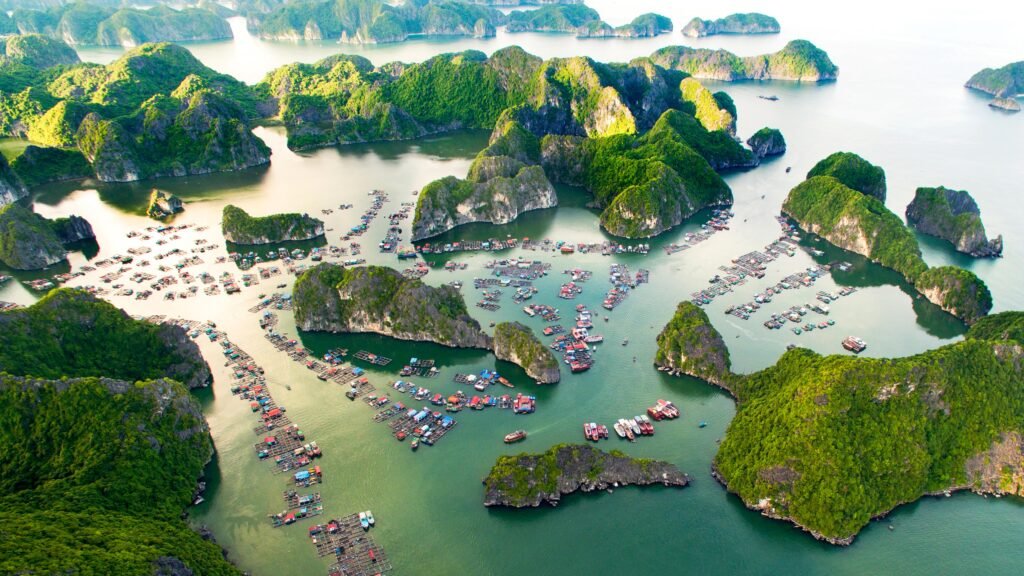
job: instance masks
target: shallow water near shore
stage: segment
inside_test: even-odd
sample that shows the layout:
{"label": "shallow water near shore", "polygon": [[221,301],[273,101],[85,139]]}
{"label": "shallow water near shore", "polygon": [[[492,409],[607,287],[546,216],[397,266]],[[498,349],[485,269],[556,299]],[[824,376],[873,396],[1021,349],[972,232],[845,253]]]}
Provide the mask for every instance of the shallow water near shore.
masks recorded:
{"label": "shallow water near shore", "polygon": [[[471,312],[482,324],[515,319],[539,330],[543,322],[525,317],[507,289],[497,313],[476,309],[472,278],[487,276],[486,261],[523,255],[553,264],[532,302],[557,306],[566,325],[577,302],[599,311],[612,262],[650,270],[651,278],[594,328],[605,336],[592,371],[537,388],[516,368],[484,353],[368,336],[302,335],[303,344],[319,352],[335,347],[370,350],[395,359],[387,369],[368,369],[370,380],[382,391],[411,356],[438,360],[438,378],[409,380],[446,395],[466,386],[452,383],[452,375],[495,368],[538,398],[536,414],[519,417],[498,409],[457,413],[458,427],[438,444],[415,452],[395,440],[362,401],[349,402],[337,384],[324,383],[266,343],[249,308],[288,277],[276,277],[235,296],[204,296],[172,302],[111,297],[128,312],[212,320],[264,367],[275,398],[323,449],[325,519],[371,508],[378,522],[371,535],[386,549],[399,574],[602,574],[684,570],[705,574],[1019,573],[1024,563],[1024,502],[959,494],[915,502],[868,526],[849,549],[820,544],[798,530],[748,510],[709,476],[711,461],[736,407],[725,393],[697,380],[664,376],[652,367],[656,336],[676,306],[738,255],[761,249],[781,232],[775,218],[787,193],[817,160],[836,150],[852,150],[887,169],[889,208],[901,215],[917,186],[944,185],[973,193],[990,235],[1005,234],[1005,259],[976,261],[955,253],[944,243],[922,237],[924,256],[931,266],[951,263],[970,268],[989,284],[997,310],[1024,309],[1024,205],[1018,199],[1024,174],[1024,116],[989,110],[986,97],[961,88],[973,71],[1024,58],[1015,27],[1020,18],[976,13],[966,6],[930,13],[878,3],[838,10],[806,2],[759,8],[781,20],[783,34],[763,37],[714,37],[693,41],[674,34],[649,40],[581,40],[561,35],[505,35],[489,40],[421,41],[374,47],[259,42],[235,24],[236,40],[189,46],[207,65],[253,83],[273,66],[343,51],[363,54],[378,64],[391,60],[419,61],[438,53],[474,48],[489,52],[513,42],[544,57],[585,54],[604,61],[624,61],[673,43],[729,49],[743,55],[775,51],[794,38],[807,38],[828,52],[841,70],[838,82],[820,85],[773,83],[707,84],[734,97],[742,139],[765,125],[781,129],[789,146],[787,154],[754,170],[726,176],[735,198],[732,227],[681,253],[666,256],[662,247],[699,228],[706,212],[651,242],[651,254],[611,256],[513,251],[455,255],[467,271],[432,270],[423,280],[433,286],[460,279]],[[371,203],[370,189],[389,192],[384,215],[415,199],[411,192],[444,175],[464,176],[474,155],[487,144],[487,132],[460,132],[412,142],[371,144],[299,153],[288,151],[282,128],[256,129],[273,151],[271,166],[238,173],[113,185],[82,182],[45,187],[34,196],[35,210],[48,217],[84,214],[96,228],[98,248],[73,253],[68,267],[42,273],[11,273],[19,280],[52,275],[126,250],[126,232],[154,224],[142,215],[150,188],[161,187],[184,198],[187,211],[173,221],[218,227],[222,206],[235,203],[254,215],[297,210],[325,219],[333,245]],[[921,299],[892,272],[816,242],[825,255],[816,259],[803,252],[771,262],[764,280],[750,282],[706,308],[730,348],[734,369],[747,372],[770,366],[790,343],[839,354],[841,337],[853,333],[868,340],[867,357],[913,355],[961,338],[961,323]],[[207,502],[191,510],[192,521],[210,526],[238,566],[255,574],[324,574],[327,561],[317,558],[305,532],[308,522],[273,530],[265,515],[280,510],[287,478],[254,458],[254,419],[246,403],[232,397],[217,345],[203,341],[217,380],[201,397],[218,452],[209,472]],[[687,489],[634,488],[566,497],[556,509],[496,510],[483,508],[481,481],[498,455],[541,450],[557,443],[582,441],[582,425],[641,414],[660,397],[677,403],[683,417],[657,425],[657,435],[629,444],[613,439],[600,447],[673,462],[694,479]],[[558,209],[528,213],[507,226],[473,225],[448,233],[441,241],[512,236],[594,243],[606,240],[584,191],[562,188]],[[768,312],[814,301],[814,292],[850,285],[860,291],[831,305],[835,327],[800,335],[763,328]],[[788,291],[746,322],[723,312],[728,306],[750,301],[754,293],[805,267],[837,259],[854,264],[811,288]],[[645,11],[666,12],[680,29],[691,16],[717,17],[752,6],[729,2],[697,15],[695,4],[589,2],[614,25]],[[381,217],[360,240],[368,263],[406,267],[375,248],[388,226]],[[564,302],[555,296],[568,267],[594,271],[578,299]],[[0,300],[29,304],[36,296],[16,280],[0,287]],[[530,432],[522,444],[505,446],[501,436],[520,427]],[[83,59],[113,60],[120,50],[85,50]],[[196,271],[239,271],[210,259]],[[296,334],[290,314],[281,313],[281,331]]]}

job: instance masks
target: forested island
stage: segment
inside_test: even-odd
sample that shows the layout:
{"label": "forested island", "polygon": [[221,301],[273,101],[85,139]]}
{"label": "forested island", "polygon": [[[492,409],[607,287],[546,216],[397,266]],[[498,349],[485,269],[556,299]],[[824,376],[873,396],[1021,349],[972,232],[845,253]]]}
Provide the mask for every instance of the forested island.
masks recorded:
{"label": "forested island", "polygon": [[923,187],[917,189],[913,201],[907,206],[906,215],[909,224],[923,233],[943,239],[949,242],[959,251],[975,257],[997,257],[1001,255],[1003,246],[1002,235],[989,241],[980,214],[980,210],[972,196],[967,191],[953,190],[940,186],[935,188]]}
{"label": "forested island", "polygon": [[524,368],[527,374],[539,384],[552,384],[560,381],[560,365],[552,352],[544,343],[540,341],[530,328],[518,322],[502,322],[495,327],[493,340],[494,352],[496,358],[514,363]]}
{"label": "forested island", "polygon": [[749,35],[754,34],[773,34],[781,31],[778,21],[773,17],[758,13],[736,13],[725,17],[713,20],[706,20],[699,18],[692,19],[682,30],[683,35],[694,38],[723,34]]}
{"label": "forested island", "polygon": [[824,356],[799,348],[787,351],[774,366],[746,376],[730,372],[727,349],[702,309],[685,301],[658,340],[658,362],[678,357],[682,349],[687,359],[671,364],[683,373],[722,385],[737,401],[737,412],[713,461],[714,476],[749,507],[767,516],[792,522],[818,538],[834,544],[850,544],[858,532],[872,519],[926,495],[966,489],[981,493],[1024,495],[1024,425],[1024,393],[1019,385],[1024,357],[1021,313],[1011,312],[982,318],[970,329],[965,340],[908,358],[880,359],[846,356]]}
{"label": "forested island", "polygon": [[57,38],[70,45],[91,45],[135,47],[148,42],[168,42],[203,41],[229,39],[233,37],[229,24],[224,18],[210,10],[195,8],[173,9],[165,5],[157,5],[147,9],[127,7],[117,8],[86,2],[73,2],[40,9],[18,9],[10,16],[15,30],[21,34],[36,33]]}
{"label": "forested island", "polygon": [[293,296],[296,325],[302,330],[341,333],[376,333],[399,339],[438,343],[447,346],[492,349],[492,339],[482,331],[478,322],[470,316],[462,295],[455,289],[446,285],[434,288],[417,279],[407,279],[398,271],[387,267],[371,266],[348,268],[333,264],[322,263],[304,272],[295,282]]}
{"label": "forested island", "polygon": [[223,208],[221,225],[223,235],[226,240],[237,244],[250,245],[268,244],[289,241],[309,240],[323,236],[325,232],[323,222],[306,214],[291,213],[254,217],[242,209],[232,205],[228,205]]}
{"label": "forested island", "polygon": [[658,484],[666,486],[685,487],[689,482],[689,477],[669,463],[650,459],[632,458],[617,450],[605,452],[584,444],[559,444],[542,453],[499,457],[485,480],[484,506],[537,507],[545,503],[556,506],[563,496],[577,491],[589,492],[627,485],[641,486]]}
{"label": "forested island", "polygon": [[642,14],[627,24],[617,27],[613,27],[602,20],[598,12],[581,4],[576,5],[550,5],[528,11],[516,11],[508,14],[507,31],[511,33],[522,32],[547,32],[570,33],[582,38],[600,38],[615,37],[638,38],[652,37],[673,31],[673,24],[669,18],[655,13]]}
{"label": "forested island", "polygon": [[[838,247],[860,254],[881,265],[899,272],[926,298],[969,325],[987,314],[992,306],[992,297],[985,283],[970,271],[950,266],[931,268],[924,262],[916,237],[897,215],[890,211],[877,198],[850,187],[847,183],[834,176],[812,176],[791,190],[783,205],[783,213],[795,220],[800,227],[823,238]],[[847,182],[858,184],[840,172]]]}
{"label": "forested island", "polygon": [[1024,93],[1024,61],[1019,61],[996,69],[986,68],[973,75],[964,86],[968,88],[984,92],[994,97],[989,105],[995,108],[999,108],[1011,111],[1021,111],[1021,106],[1017,100],[1017,96]]}
{"label": "forested island", "polygon": [[[538,138],[549,135],[594,137],[644,133],[667,109],[679,109],[697,118],[712,137],[720,145],[717,153],[690,142],[716,170],[750,167],[758,162],[753,154],[714,135],[721,129],[734,134],[736,108],[725,93],[708,91],[687,76],[686,67],[716,54],[706,53],[671,59],[665,49],[625,65],[602,64],[584,57],[542,60],[516,47],[502,48],[489,57],[476,51],[441,55],[417,64],[388,63],[377,67],[361,56],[336,55],[312,64],[290,64],[272,71],[254,87],[205,67],[182,47],[171,44],[144,44],[107,65],[80,64],[74,51],[59,41],[37,34],[5,38],[0,68],[9,72],[0,88],[0,135],[27,138],[34,144],[12,166],[26,185],[89,177],[111,183],[245,169],[269,163],[269,148],[250,131],[256,121],[282,122],[287,130],[289,147],[299,149],[360,142],[409,139],[464,128],[500,129],[511,119]],[[448,181],[456,196],[479,194],[484,183],[504,191],[528,191],[536,200],[511,206],[504,213],[552,205],[555,200],[536,170],[527,170],[517,182],[521,167],[490,160],[471,187]],[[18,187],[6,179],[2,198],[13,198]],[[513,181],[510,188],[490,177],[491,173]],[[792,55],[781,60],[803,61]]]}
{"label": "forested island", "polygon": [[[163,176],[180,176],[241,169],[269,163],[269,148],[250,131],[250,123],[257,115],[257,99],[247,85],[205,67],[184,48],[171,44],[148,44],[129,51],[107,66],[91,64],[69,65],[54,41],[43,42],[33,35],[30,52],[21,52],[21,61],[5,65],[20,72],[8,79],[0,94],[0,131],[6,136],[26,137],[34,143],[69,152],[49,155],[51,159],[59,157],[60,162],[34,162],[29,173],[34,183],[80,177],[83,160],[91,166],[91,175],[106,182],[123,182]],[[38,67],[23,63],[42,60]],[[8,52],[14,39],[7,39]]]}
{"label": "forested island", "polygon": [[[684,73],[659,67],[642,58],[623,66],[612,66],[581,57],[543,61],[513,46],[498,51],[489,57],[473,52],[435,57],[423,64],[423,71],[406,70],[398,81],[420,77],[418,94],[433,93],[431,77],[440,69],[454,69],[460,83],[466,82],[465,100],[452,101],[453,114],[469,125],[495,126],[488,147],[478,154],[465,180],[448,177],[427,185],[420,194],[413,223],[413,240],[423,240],[467,222],[507,223],[525,211],[557,205],[552,181],[584,187],[594,195],[594,204],[602,209],[601,224],[608,232],[625,237],[650,237],[671,228],[704,207],[731,203],[731,191],[716,172],[756,167],[759,158],[734,139],[736,108],[726,93],[712,93]],[[528,85],[540,86],[535,96],[528,94]]]}
{"label": "forested island", "polygon": [[[29,571],[99,573],[192,573],[231,575],[239,573],[216,544],[190,529],[181,519],[182,511],[192,500],[198,478],[214,450],[199,404],[180,382],[209,383],[209,371],[198,350],[180,327],[151,325],[130,319],[124,312],[83,292],[61,289],[50,293],[30,308],[0,313],[0,400],[4,408],[0,436],[6,449],[0,452],[0,520],[19,529],[5,535],[5,553],[0,559],[0,571],[14,573]],[[102,333],[103,346],[91,340]]]}
{"label": "forested island", "polygon": [[715,50],[682,46],[671,46],[660,49],[651,55],[652,61],[661,66],[684,71],[696,78],[726,81],[757,80],[781,80],[817,82],[835,80],[840,69],[833,64],[826,53],[807,40],[793,40],[778,52],[758,56],[740,57],[725,50]]}
{"label": "forested island", "polygon": [[506,24],[505,15],[496,9],[476,3],[450,1],[420,0],[392,3],[381,0],[308,0],[310,1],[285,3],[265,13],[251,13],[247,19],[249,30],[263,39],[284,40],[331,40],[343,43],[366,44],[401,42],[412,36],[454,36],[493,37],[496,26]]}
{"label": "forested island", "polygon": [[73,243],[94,238],[95,236],[91,226],[85,219],[77,216],[50,220],[16,203],[0,206],[0,261],[12,268],[20,270],[39,270],[65,260],[68,254],[66,246]]}

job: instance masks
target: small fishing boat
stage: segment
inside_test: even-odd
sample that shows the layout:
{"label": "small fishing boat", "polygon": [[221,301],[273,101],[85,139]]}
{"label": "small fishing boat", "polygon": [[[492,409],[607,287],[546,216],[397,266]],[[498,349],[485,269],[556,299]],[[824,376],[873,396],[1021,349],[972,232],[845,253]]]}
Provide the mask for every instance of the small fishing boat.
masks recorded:
{"label": "small fishing boat", "polygon": [[504,442],[509,444],[521,441],[527,437],[527,433],[523,430],[517,430],[504,436]]}
{"label": "small fishing boat", "polygon": [[418,449],[419,445],[419,439],[415,439],[411,442],[410,446],[411,450],[415,451]]}
{"label": "small fishing boat", "polygon": [[370,526],[367,516],[365,512],[360,512],[358,515],[359,521],[361,526],[364,530],[368,530]]}
{"label": "small fishing boat", "polygon": [[370,526],[376,525],[375,524],[375,520],[370,510],[366,510],[365,514],[368,522]]}

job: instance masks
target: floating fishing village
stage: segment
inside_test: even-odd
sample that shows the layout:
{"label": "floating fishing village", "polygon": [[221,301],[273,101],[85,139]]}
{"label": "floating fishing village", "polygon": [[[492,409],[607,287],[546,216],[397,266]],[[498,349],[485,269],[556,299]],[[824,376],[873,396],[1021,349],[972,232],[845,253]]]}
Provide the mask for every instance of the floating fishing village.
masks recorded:
{"label": "floating fishing village", "polygon": [[[397,212],[386,213],[390,195],[377,189],[369,194],[371,202],[356,224],[337,238],[347,244],[221,253],[225,248],[212,229],[192,224],[153,226],[128,232],[126,254],[108,257],[37,283],[72,284],[103,297],[144,301],[154,297],[166,302],[195,298],[244,295],[267,344],[319,381],[337,385],[339,395],[367,406],[367,419],[412,453],[435,446],[459,428],[459,419],[474,412],[508,413],[510,432],[498,439],[512,445],[528,440],[529,430],[518,419],[544,409],[529,380],[502,374],[493,368],[449,375],[451,386],[436,385],[445,372],[431,358],[411,357],[395,360],[387,350],[328,348],[315,351],[281,328],[280,315],[295,312],[290,277],[298,277],[323,261],[350,267],[363,266],[361,238],[375,228],[379,219],[384,227],[378,253],[412,263],[401,271],[406,279],[420,279],[435,271],[475,275],[470,281],[456,280],[444,283],[461,292],[470,285],[477,295],[474,306],[486,314],[499,312],[510,300],[571,375],[598,369],[606,339],[602,329],[613,324],[613,314],[653,280],[650,270],[617,261],[605,266],[603,286],[597,266],[563,263],[574,257],[627,255],[641,260],[654,253],[649,243],[577,242],[531,238],[444,243],[403,244],[403,227],[414,205],[405,201]],[[255,418],[253,453],[275,473],[288,477],[281,489],[281,509],[267,512],[267,524],[278,529],[303,524],[318,556],[333,558],[327,574],[379,574],[393,569],[389,558],[367,532],[375,521],[369,511],[332,519],[331,509],[318,487],[328,480],[319,462],[328,447],[311,440],[270,393],[266,373],[253,359],[211,324],[177,321],[194,338],[218,345],[233,379],[229,392],[247,403]],[[693,302],[703,307],[732,294],[751,280],[763,280],[770,263],[803,249],[796,230],[780,219],[786,233],[761,251],[747,253],[720,267],[706,289],[692,294]],[[655,435],[655,423],[679,418],[682,412],[673,402],[660,398],[654,404],[608,422],[586,421],[579,424],[584,441],[599,443],[615,438],[629,443]],[[725,306],[724,313],[747,321],[784,292],[810,287],[841,263],[818,265],[790,274],[756,292],[750,302]],[[820,290],[817,304],[798,305],[769,315],[763,325],[774,330],[792,323],[794,334],[832,326],[828,305],[840,297]],[[667,256],[684,254],[728,230],[732,210],[714,210],[698,231],[687,232],[659,251]],[[518,255],[471,262],[456,260],[458,256],[511,251]],[[858,337],[843,339],[843,347],[855,353],[867,346]],[[805,319],[809,311],[821,315],[821,323]],[[598,307],[575,302],[597,297]],[[551,291],[540,288],[554,279],[558,285]],[[342,214],[352,207],[343,203],[336,210]],[[843,288],[838,292],[845,297],[856,290]],[[699,419],[693,425],[703,429],[708,423]],[[320,213],[331,216],[336,209],[324,208]],[[615,343],[627,348],[629,337]],[[392,375],[380,378],[381,369]]]}

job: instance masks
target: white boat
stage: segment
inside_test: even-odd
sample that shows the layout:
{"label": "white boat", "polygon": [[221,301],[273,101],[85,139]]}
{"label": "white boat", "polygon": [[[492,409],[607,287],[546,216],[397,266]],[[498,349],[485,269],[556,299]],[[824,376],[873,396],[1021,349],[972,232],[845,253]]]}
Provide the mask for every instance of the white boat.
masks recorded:
{"label": "white boat", "polygon": [[622,426],[621,420],[613,425],[613,428],[617,434],[621,438],[626,438],[626,433]]}
{"label": "white boat", "polygon": [[365,514],[368,522],[371,527],[375,524],[375,520],[370,510],[366,510]]}
{"label": "white boat", "polygon": [[365,530],[369,530],[369,524],[368,519],[365,512],[359,512],[358,516],[361,527]]}

